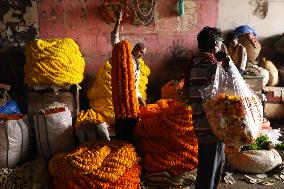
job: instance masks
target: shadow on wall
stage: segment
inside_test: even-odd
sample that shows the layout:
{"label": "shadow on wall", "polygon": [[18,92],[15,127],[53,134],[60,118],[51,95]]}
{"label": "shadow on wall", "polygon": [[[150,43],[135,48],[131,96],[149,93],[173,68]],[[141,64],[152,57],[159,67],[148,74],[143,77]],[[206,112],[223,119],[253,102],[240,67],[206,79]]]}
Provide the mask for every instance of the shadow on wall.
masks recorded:
{"label": "shadow on wall", "polygon": [[6,49],[2,49],[0,52],[0,83],[8,84],[11,85],[11,89],[9,93],[12,99],[16,100],[22,112],[25,113],[27,112],[27,105],[26,90],[24,82],[24,66],[26,59],[24,52],[24,48],[20,47],[10,47]]}
{"label": "shadow on wall", "polygon": [[178,80],[178,81],[184,78],[184,73],[186,66],[190,61],[193,55],[194,51],[195,50],[188,49],[184,47],[179,43],[176,43],[172,48],[170,54],[170,56],[166,58],[162,68],[162,70],[159,74],[159,86],[157,86],[157,82],[153,82],[158,79],[157,78],[157,74],[155,74],[156,76],[155,77],[151,77],[149,83],[147,90],[148,97],[150,101],[150,103],[155,102],[161,98],[161,94],[160,94],[162,86],[171,80]]}

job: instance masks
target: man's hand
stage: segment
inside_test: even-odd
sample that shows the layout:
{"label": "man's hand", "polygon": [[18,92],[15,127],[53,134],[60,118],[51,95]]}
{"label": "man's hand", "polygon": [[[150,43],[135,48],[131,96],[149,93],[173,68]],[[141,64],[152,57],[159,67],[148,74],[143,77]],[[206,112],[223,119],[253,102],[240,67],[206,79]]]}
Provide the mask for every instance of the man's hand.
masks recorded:
{"label": "man's hand", "polygon": [[145,106],[146,104],[144,100],[140,97],[138,97],[138,101],[140,106]]}
{"label": "man's hand", "polygon": [[226,71],[228,71],[230,59],[227,54],[226,52],[222,51],[218,51],[215,55],[214,53],[215,58],[220,62],[222,62],[223,69]]}

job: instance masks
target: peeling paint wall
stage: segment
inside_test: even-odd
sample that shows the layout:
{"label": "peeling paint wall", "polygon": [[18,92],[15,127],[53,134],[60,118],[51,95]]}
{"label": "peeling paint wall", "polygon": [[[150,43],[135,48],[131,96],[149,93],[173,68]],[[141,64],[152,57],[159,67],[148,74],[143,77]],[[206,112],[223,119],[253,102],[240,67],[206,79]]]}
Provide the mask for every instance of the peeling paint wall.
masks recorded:
{"label": "peeling paint wall", "polygon": [[0,0],[0,38],[2,43],[6,46],[24,46],[26,42],[34,39],[38,34],[38,28],[39,26],[38,21],[37,2],[34,0]]}
{"label": "peeling paint wall", "polygon": [[[197,32],[204,26],[208,25],[212,26],[216,25],[217,19],[217,5],[218,0],[184,0],[185,4],[185,16],[179,17],[177,13],[177,4],[178,0],[158,0],[155,20],[155,24],[148,26],[133,26],[130,21],[123,24],[120,31],[122,39],[128,39],[133,45],[138,42],[144,42],[147,46],[147,52],[144,59],[146,64],[150,66],[151,70],[151,78],[150,82],[154,93],[158,93],[157,89],[167,80],[167,75],[162,67],[172,52],[173,47],[177,45],[190,50],[195,50],[197,45],[195,40]],[[40,38],[65,37],[71,37],[78,43],[88,64],[86,70],[86,77],[93,77],[96,70],[110,58],[112,49],[110,41],[110,32],[112,31],[114,24],[108,24],[104,22],[101,15],[101,11],[103,0],[52,0],[48,1],[38,1],[38,7],[40,26]],[[129,1],[129,7],[132,7],[131,1]]]}
{"label": "peeling paint wall", "polygon": [[255,14],[254,12],[257,6],[255,3],[258,2],[260,3],[262,1],[250,0],[220,0],[218,5],[219,9],[217,26],[225,30],[231,30],[240,25],[247,24],[254,28],[257,32],[259,38],[265,38],[270,37],[274,35],[281,35],[284,31],[284,20],[283,22],[284,14],[284,0],[269,0],[268,3],[267,15],[265,17],[261,17]]}

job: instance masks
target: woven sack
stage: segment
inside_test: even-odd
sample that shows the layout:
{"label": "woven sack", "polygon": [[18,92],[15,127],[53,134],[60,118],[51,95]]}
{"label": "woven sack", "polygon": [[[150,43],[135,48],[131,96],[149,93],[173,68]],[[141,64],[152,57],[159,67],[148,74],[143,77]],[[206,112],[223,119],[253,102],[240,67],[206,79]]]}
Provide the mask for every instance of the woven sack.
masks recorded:
{"label": "woven sack", "polygon": [[22,119],[18,120],[12,120],[4,121],[0,123],[0,168],[12,168],[16,166],[18,164],[23,162],[28,154],[29,144],[29,126],[27,116]]}
{"label": "woven sack", "polygon": [[226,159],[229,166],[234,169],[240,171],[248,173],[265,173],[273,169],[282,163],[282,159],[279,153],[274,149],[270,150],[247,150],[238,152],[234,151],[227,152],[226,155]]}
{"label": "woven sack", "polygon": [[264,58],[263,58],[261,62],[260,61],[260,66],[267,70],[268,70],[269,74],[269,79],[267,85],[274,86],[278,85],[279,81],[278,70],[274,64],[270,61]]}
{"label": "woven sack", "polygon": [[261,49],[261,44],[257,41],[256,45],[257,47],[255,48],[252,43],[248,40],[248,39],[245,35],[243,36],[242,36],[238,38],[238,42],[246,48],[247,54],[247,60],[248,62],[253,64],[257,64],[257,62],[255,61],[259,54]]}

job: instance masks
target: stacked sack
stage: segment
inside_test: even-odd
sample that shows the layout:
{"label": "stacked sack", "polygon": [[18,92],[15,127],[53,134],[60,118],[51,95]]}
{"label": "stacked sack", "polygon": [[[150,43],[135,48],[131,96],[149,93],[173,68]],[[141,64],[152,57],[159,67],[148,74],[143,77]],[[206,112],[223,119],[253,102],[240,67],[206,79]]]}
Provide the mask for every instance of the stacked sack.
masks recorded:
{"label": "stacked sack", "polygon": [[102,116],[91,109],[89,109],[85,111],[83,110],[78,113],[76,122],[75,127],[75,132],[80,144],[82,144],[89,141],[106,140],[110,140],[109,134],[106,123],[104,121]]}
{"label": "stacked sack", "polygon": [[26,45],[26,62],[24,70],[25,70],[25,83],[30,85],[43,84],[61,85],[72,84],[77,84],[81,82],[83,78],[83,74],[85,65],[85,62],[79,49],[79,46],[70,38],[59,38],[57,39],[48,39],[46,40],[38,39],[31,42]]}
{"label": "stacked sack", "polygon": [[198,144],[194,133],[192,121],[192,112],[191,107],[187,107],[182,103],[176,100],[172,100],[161,100],[154,104],[149,104],[140,108],[140,114],[139,116],[141,119],[135,127],[134,134],[138,141],[138,145],[143,157],[143,168],[147,171],[152,173],[164,171],[168,172],[173,176],[178,175],[196,168],[198,161],[197,159],[198,155]]}
{"label": "stacked sack", "polygon": [[57,154],[49,163],[49,171],[53,178],[54,188],[57,189],[67,188],[86,189],[92,188],[105,189],[111,188],[124,189],[137,189],[139,185],[140,179],[141,169],[139,165],[139,158],[138,158],[134,147],[130,144],[119,141],[108,141],[104,142],[89,143],[82,145],[70,153]]}

